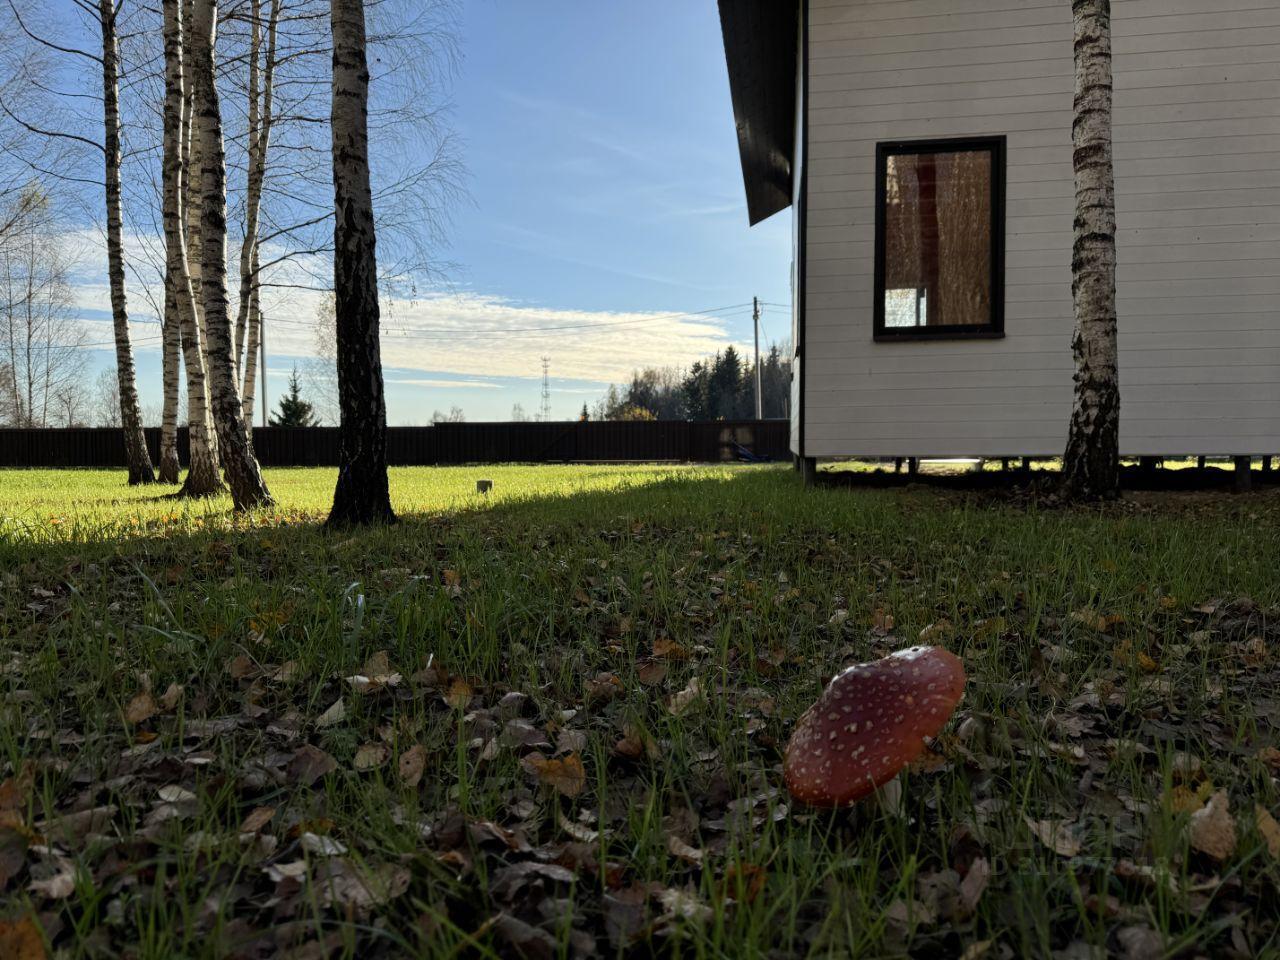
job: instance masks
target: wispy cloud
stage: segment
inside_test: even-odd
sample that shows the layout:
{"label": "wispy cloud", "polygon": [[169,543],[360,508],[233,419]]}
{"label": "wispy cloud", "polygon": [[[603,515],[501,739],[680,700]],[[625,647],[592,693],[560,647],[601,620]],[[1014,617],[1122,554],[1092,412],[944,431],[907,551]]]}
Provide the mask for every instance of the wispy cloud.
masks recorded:
{"label": "wispy cloud", "polygon": [[[382,358],[391,380],[400,385],[441,389],[484,390],[499,388],[496,379],[538,380],[542,374],[542,357],[550,357],[553,379],[591,385],[623,381],[637,368],[648,366],[686,366],[731,344],[728,321],[746,316],[747,309],[705,315],[659,311],[592,311],[532,304],[473,291],[454,293],[434,292],[414,298],[394,298],[383,302]],[[315,333],[317,312],[325,295],[320,291],[287,286],[269,289],[264,296],[264,310],[272,375],[280,368],[279,357],[306,358],[316,355]],[[95,332],[110,340],[109,305],[104,263],[92,253],[98,246],[90,244],[73,288],[77,304]],[[306,284],[331,272],[322,261],[285,262],[273,270],[267,281],[281,285]],[[158,351],[160,328],[136,310],[132,330],[138,351]],[[560,392],[597,392],[587,387],[563,387]]]}

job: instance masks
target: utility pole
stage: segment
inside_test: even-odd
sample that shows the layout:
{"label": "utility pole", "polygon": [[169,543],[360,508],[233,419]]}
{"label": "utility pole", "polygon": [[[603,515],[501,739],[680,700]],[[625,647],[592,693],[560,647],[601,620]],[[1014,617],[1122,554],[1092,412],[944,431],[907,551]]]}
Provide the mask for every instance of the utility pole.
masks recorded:
{"label": "utility pole", "polygon": [[757,420],[763,420],[762,370],[760,364],[759,331],[760,325],[760,307],[758,297],[753,297],[753,314],[755,349],[755,414]]}
{"label": "utility pole", "polygon": [[552,380],[550,380],[550,369],[552,369],[552,358],[548,357],[543,357],[543,420],[544,424],[548,424],[552,419]]}

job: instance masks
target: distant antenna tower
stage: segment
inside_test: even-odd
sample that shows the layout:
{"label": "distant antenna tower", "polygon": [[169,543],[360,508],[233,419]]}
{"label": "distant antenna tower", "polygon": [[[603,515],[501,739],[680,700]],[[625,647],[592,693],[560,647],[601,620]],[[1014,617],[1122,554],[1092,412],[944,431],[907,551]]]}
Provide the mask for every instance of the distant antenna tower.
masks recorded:
{"label": "distant antenna tower", "polygon": [[542,383],[541,408],[540,419],[544,422],[550,422],[551,418],[551,397],[549,375],[550,357],[542,357],[543,376]]}

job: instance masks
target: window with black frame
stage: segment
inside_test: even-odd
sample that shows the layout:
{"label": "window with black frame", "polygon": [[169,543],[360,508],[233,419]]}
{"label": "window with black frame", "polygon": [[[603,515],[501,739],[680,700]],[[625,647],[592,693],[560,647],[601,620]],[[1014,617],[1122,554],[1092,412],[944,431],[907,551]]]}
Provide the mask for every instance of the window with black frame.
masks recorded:
{"label": "window with black frame", "polygon": [[883,340],[1003,335],[1004,179],[1005,141],[1003,137],[880,144],[877,151],[877,200],[874,335]]}

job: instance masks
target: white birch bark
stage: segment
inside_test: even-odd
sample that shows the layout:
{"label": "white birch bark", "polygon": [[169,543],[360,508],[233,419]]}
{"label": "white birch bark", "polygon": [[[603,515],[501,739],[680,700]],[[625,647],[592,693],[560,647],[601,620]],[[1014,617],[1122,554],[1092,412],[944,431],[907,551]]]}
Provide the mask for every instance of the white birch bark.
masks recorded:
{"label": "white birch bark", "polygon": [[331,123],[335,213],[334,256],[338,378],[341,416],[339,477],[328,522],[331,526],[395,521],[389,498],[386,452],[386,408],[380,354],[375,232],[368,155],[368,75],[363,0],[331,0],[333,59]]}
{"label": "white birch bark", "polygon": [[166,244],[166,326],[172,323],[180,328],[187,383],[189,443],[189,471],[181,492],[185,496],[209,496],[222,490],[207,394],[205,365],[190,276],[184,227],[185,147],[186,87],[181,0],[162,0],[164,32],[165,78],[163,156],[163,222]]}
{"label": "white birch bark", "polygon": [[181,331],[175,305],[171,305],[172,289],[166,277],[164,307],[164,317],[162,323],[162,357],[163,405],[159,460],[157,467],[159,481],[166,484],[178,484],[180,477],[180,465],[177,447],[177,434],[179,407],[179,388],[181,357]]}
{"label": "white birch bark", "polygon": [[[268,17],[265,62],[260,71],[258,66],[261,53],[260,23],[262,12],[261,0],[253,0],[251,10],[252,26],[249,80],[248,173],[246,187],[245,235],[240,252],[240,281],[235,351],[237,372],[243,372],[242,391],[245,397],[246,417],[252,422],[253,374],[249,370],[258,336],[254,325],[261,318],[254,308],[260,305],[258,295],[258,240],[261,205],[274,112],[273,105],[277,34],[281,0],[272,0]],[[244,354],[247,340],[250,344],[248,359]]]}
{"label": "white birch bark", "polygon": [[[262,316],[260,301],[260,289],[255,279],[250,291],[249,309],[247,321],[247,343],[243,373],[242,393],[245,419],[248,424],[252,425],[254,418],[254,405],[257,389],[256,376],[259,371],[259,356],[261,348]],[[251,264],[251,269],[256,279],[260,266],[258,250],[254,249]]]}
{"label": "white birch bark", "polygon": [[124,262],[120,164],[121,160],[118,69],[118,49],[115,0],[99,0],[98,9],[102,39],[105,181],[108,269],[123,431],[130,484],[153,483],[155,478],[143,431],[136,385],[135,369],[129,335]]}
{"label": "white birch bark", "polygon": [[201,157],[201,218],[202,269],[201,290],[207,339],[207,356],[213,419],[219,442],[219,454],[236,510],[245,510],[273,502],[254,456],[240,398],[234,362],[232,335],[227,299],[225,247],[226,227],[226,175],[219,98],[215,80],[214,45],[217,16],[217,0],[196,0],[191,36],[194,119],[198,128]]}
{"label": "white birch bark", "polygon": [[1075,92],[1073,134],[1076,195],[1075,235],[1072,266],[1075,321],[1073,352],[1075,361],[1074,400],[1063,470],[1063,492],[1072,498],[1102,498],[1116,496],[1119,486],[1119,443],[1120,403],[1118,370],[1116,287],[1116,227],[1112,141],[1112,89],[1110,0],[1073,0],[1075,35]]}

